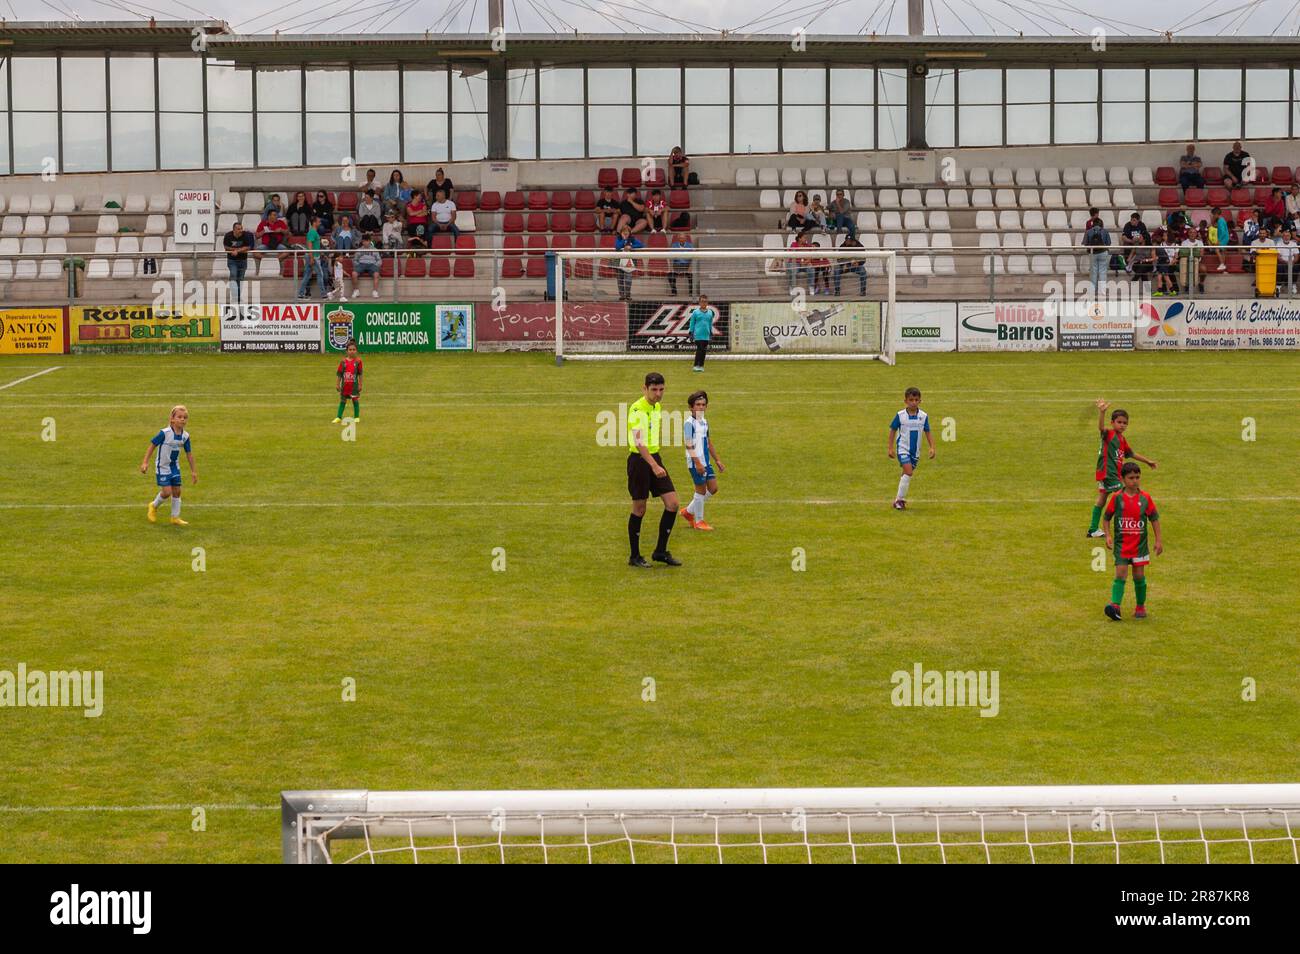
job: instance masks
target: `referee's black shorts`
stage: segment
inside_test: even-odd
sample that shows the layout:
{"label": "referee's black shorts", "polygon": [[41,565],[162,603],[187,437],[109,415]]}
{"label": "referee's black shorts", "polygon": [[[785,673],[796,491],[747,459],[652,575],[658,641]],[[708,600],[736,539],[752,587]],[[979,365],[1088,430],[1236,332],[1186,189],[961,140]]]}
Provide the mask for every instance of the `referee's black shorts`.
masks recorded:
{"label": "referee's black shorts", "polygon": [[[658,497],[668,493],[675,493],[675,486],[667,472],[661,477],[656,477],[649,464],[638,454],[629,454],[627,461],[627,482],[629,495],[634,500],[643,500],[652,495]],[[662,461],[659,453],[653,453],[652,458],[662,467]]]}

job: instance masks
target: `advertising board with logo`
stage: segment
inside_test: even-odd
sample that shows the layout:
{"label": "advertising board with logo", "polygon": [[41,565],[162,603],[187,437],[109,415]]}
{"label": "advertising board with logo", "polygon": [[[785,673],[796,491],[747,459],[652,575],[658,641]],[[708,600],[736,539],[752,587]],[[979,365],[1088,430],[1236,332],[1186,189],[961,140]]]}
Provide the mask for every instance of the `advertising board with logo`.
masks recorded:
{"label": "advertising board with logo", "polygon": [[896,302],[893,325],[896,351],[952,351],[957,349],[957,331],[956,304],[952,302]]}
{"label": "advertising board with logo", "polygon": [[219,312],[217,306],[185,306],[176,309],[156,308],[149,304],[76,305],[69,309],[69,339],[73,351],[119,347],[136,349],[217,348],[220,343]]}
{"label": "advertising board with logo", "polygon": [[[690,337],[689,318],[697,303],[659,302],[635,301],[628,306],[627,347],[631,352],[693,352],[695,346]],[[724,302],[709,302],[718,313],[713,323],[710,351],[725,351],[729,350],[731,306]]]}
{"label": "advertising board with logo", "polygon": [[1049,312],[1053,307],[1058,311],[1059,343],[1060,350],[1133,350],[1134,343],[1136,303],[1132,299],[1112,300],[1103,298],[1096,300],[1063,300],[1050,299],[1046,302]]}
{"label": "advertising board with logo", "polygon": [[64,308],[0,308],[0,355],[63,354],[68,349]]}
{"label": "advertising board with logo", "polygon": [[805,353],[874,352],[880,349],[881,308],[878,302],[827,302],[799,312],[787,303],[732,303],[732,351],[745,353]]}
{"label": "advertising board with logo", "polygon": [[1048,310],[1042,301],[1013,302],[983,302],[959,302],[956,306],[959,351],[1032,351],[1055,350],[1057,346],[1058,332],[1055,310]]}
{"label": "advertising board with logo", "polygon": [[[500,350],[553,349],[555,334],[555,305],[541,302],[511,304],[499,311],[493,309],[491,302],[478,302],[476,306],[476,337],[480,350],[486,344],[500,344]],[[628,339],[628,306],[621,302],[566,302],[564,306],[564,340],[578,344],[603,343],[606,350],[621,349]]]}
{"label": "advertising board with logo", "polygon": [[473,304],[444,304],[403,302],[391,304],[328,304],[324,306],[325,346],[329,352],[344,352],[350,338],[355,340],[360,352],[400,351],[473,350],[474,308]]}
{"label": "advertising board with logo", "polygon": [[265,303],[244,305],[226,304],[221,309],[221,350],[231,352],[320,352],[322,348],[322,325],[321,304],[312,302],[300,302],[288,304]]}
{"label": "advertising board with logo", "polygon": [[1300,349],[1300,301],[1260,299],[1203,300],[1198,298],[1144,302],[1139,306],[1134,343],[1140,349]]}

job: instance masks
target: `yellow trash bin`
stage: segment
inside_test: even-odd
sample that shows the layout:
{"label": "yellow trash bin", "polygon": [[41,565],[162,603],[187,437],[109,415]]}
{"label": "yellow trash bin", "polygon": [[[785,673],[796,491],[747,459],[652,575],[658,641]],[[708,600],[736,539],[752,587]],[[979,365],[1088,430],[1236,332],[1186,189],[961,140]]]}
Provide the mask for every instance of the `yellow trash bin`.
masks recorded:
{"label": "yellow trash bin", "polygon": [[1256,287],[1259,295],[1265,297],[1271,297],[1275,294],[1277,273],[1278,254],[1276,248],[1261,248],[1256,251],[1255,265],[1256,277]]}

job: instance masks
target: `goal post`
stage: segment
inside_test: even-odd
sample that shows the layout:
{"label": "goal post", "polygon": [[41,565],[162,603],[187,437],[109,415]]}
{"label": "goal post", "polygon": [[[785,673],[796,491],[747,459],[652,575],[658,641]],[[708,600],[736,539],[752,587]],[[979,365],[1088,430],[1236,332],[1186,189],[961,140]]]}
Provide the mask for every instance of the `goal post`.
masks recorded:
{"label": "goal post", "polygon": [[1300,863],[1300,784],[1213,784],[991,787],[580,790],[506,791],[287,791],[282,793],[282,855],[286,863],[656,862],[941,863],[1045,862],[1050,863]]}
{"label": "goal post", "polygon": [[692,249],[659,247],[620,252],[609,249],[554,249],[554,338],[557,365],[568,359],[638,359],[648,355],[688,357],[695,351],[689,335],[689,316],[702,292],[717,313],[707,359],[862,359],[895,363],[893,319],[897,284],[896,259],[894,250],[817,247],[790,249],[725,248]]}

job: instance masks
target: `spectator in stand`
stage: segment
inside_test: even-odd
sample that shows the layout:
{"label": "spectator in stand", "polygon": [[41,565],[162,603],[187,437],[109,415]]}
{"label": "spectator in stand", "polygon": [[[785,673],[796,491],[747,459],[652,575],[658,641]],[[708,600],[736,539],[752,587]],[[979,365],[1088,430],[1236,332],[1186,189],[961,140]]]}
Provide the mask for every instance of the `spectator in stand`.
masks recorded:
{"label": "spectator in stand", "polygon": [[[815,275],[810,258],[793,257],[786,260],[788,281],[790,290],[798,286],[806,289],[808,294],[813,294],[815,286]],[[812,243],[808,233],[802,231],[795,234],[790,246],[791,249],[803,249],[810,248]]]}
{"label": "spectator in stand", "polygon": [[1135,247],[1132,253],[1130,272],[1139,283],[1139,291],[1142,283],[1151,281],[1155,270],[1156,257],[1154,248],[1148,244]]}
{"label": "spectator in stand", "polygon": [[[854,273],[858,275],[860,285],[859,296],[866,296],[867,276],[864,261],[860,259],[854,259],[840,258],[836,264],[834,274],[834,292],[837,297],[841,295],[841,285],[842,277],[845,272]],[[844,239],[840,246],[841,249],[848,248],[864,248],[854,232]]]}
{"label": "spectator in stand", "polygon": [[367,170],[365,181],[358,190],[358,199],[363,198],[367,193],[373,191],[377,196],[382,190],[382,186],[379,185],[376,179],[376,170],[372,168]]}
{"label": "spectator in stand", "polygon": [[650,231],[655,232],[664,232],[668,231],[669,219],[668,205],[662,190],[655,189],[650,192],[645,205]]}
{"label": "spectator in stand", "polygon": [[1204,244],[1196,230],[1187,230],[1181,243],[1180,255],[1188,263],[1187,272],[1187,279],[1189,286],[1194,280],[1199,294],[1205,294],[1204,284],[1205,268],[1203,249]]}
{"label": "spectator in stand", "polygon": [[310,226],[311,206],[304,191],[297,191],[288,209],[286,215],[288,226],[291,233],[296,236],[305,236]]}
{"label": "spectator in stand", "polygon": [[1167,241],[1165,230],[1158,227],[1152,234],[1155,244],[1155,280],[1152,297],[1177,294],[1174,267],[1178,252],[1176,243]]}
{"label": "spectator in stand", "polygon": [[327,193],[323,191],[318,191],[312,206],[312,215],[320,219],[320,229],[323,235],[332,232],[334,225],[334,208]]}
{"label": "spectator in stand", "polygon": [[620,203],[620,216],[618,222],[617,229],[620,235],[626,226],[633,234],[646,230],[649,225],[646,215],[646,206],[636,188],[628,188],[625,193]]}
{"label": "spectator in stand", "polygon": [[354,300],[360,297],[360,281],[362,276],[367,275],[371,278],[372,288],[372,297],[378,298],[378,280],[382,264],[382,255],[375,246],[371,236],[368,234],[363,237],[361,246],[355,255],[354,274]]}
{"label": "spectator in stand", "polygon": [[1090,249],[1090,278],[1094,295],[1100,297],[1110,259],[1111,237],[1101,221],[1098,208],[1092,207],[1089,213],[1090,217],[1085,228],[1082,244]]}
{"label": "spectator in stand", "polygon": [[[828,295],[832,294],[831,281],[831,260],[823,254],[818,254],[811,259],[814,275],[813,295],[822,294]],[[822,238],[813,239],[810,234],[813,229],[808,229],[804,234],[809,235],[808,244],[812,247],[820,250],[825,247],[823,243],[830,240]]]}
{"label": "spectator in stand", "polygon": [[842,228],[847,230],[849,237],[856,239],[857,231],[852,204],[844,189],[836,189],[835,198],[830,202],[828,221],[829,228],[836,233]]}
{"label": "spectator in stand", "polygon": [[412,190],[406,185],[403,175],[400,170],[394,169],[390,175],[390,179],[384,188],[382,195],[383,201],[386,209],[392,209],[400,212],[404,210],[411,197]]}
{"label": "spectator in stand", "polygon": [[[671,293],[674,297],[678,295],[678,281],[679,277],[685,280],[687,297],[694,297],[694,276],[692,270],[692,259],[688,257],[671,259],[668,280]],[[674,234],[670,249],[694,249],[690,234],[680,232]]]}
{"label": "spectator in stand", "polygon": [[1257,209],[1252,212],[1251,218],[1247,219],[1242,228],[1242,244],[1250,246],[1258,236],[1265,231],[1266,227],[1263,219],[1261,210]]}
{"label": "spectator in stand", "polygon": [[808,201],[806,193],[801,190],[796,192],[794,200],[790,206],[786,227],[800,233],[807,225]]}
{"label": "spectator in stand", "polygon": [[621,203],[620,198],[612,187],[607,186],[602,189],[601,195],[596,203],[595,213],[597,225],[601,232],[614,232],[618,226],[621,213],[620,209]]}
{"label": "spectator in stand", "polygon": [[[629,256],[618,260],[616,270],[620,301],[631,301],[631,289],[634,273],[637,266],[637,260]],[[637,249],[644,248],[644,244],[633,235],[633,231],[628,224],[623,224],[620,229],[619,235],[615,242],[615,250],[621,252],[631,252]]]}
{"label": "spectator in stand", "polygon": [[1184,203],[1177,209],[1170,212],[1166,219],[1166,227],[1169,234],[1175,237],[1179,236],[1182,232],[1191,227],[1191,219]]}
{"label": "spectator in stand", "polygon": [[297,296],[300,300],[308,298],[312,280],[315,279],[323,296],[327,290],[322,252],[322,243],[319,231],[320,220],[313,216],[309,222],[309,228],[306,236],[309,253],[306,257],[306,264]]}
{"label": "spectator in stand", "polygon": [[285,211],[281,197],[277,192],[269,196],[262,212],[262,220],[266,219],[270,211],[275,210],[279,218],[283,219],[285,215]]}
{"label": "spectator in stand", "polygon": [[444,194],[445,200],[451,200],[455,190],[454,184],[446,176],[442,167],[438,167],[435,171],[434,177],[429,181],[426,187],[426,199],[430,206],[434,203],[436,191],[441,190]]}
{"label": "spectator in stand", "polygon": [[1250,154],[1242,150],[1242,144],[1238,141],[1233,143],[1232,150],[1225,154],[1223,161],[1223,186],[1229,189],[1245,185],[1245,171],[1247,162],[1250,158]]}
{"label": "spectator in stand", "polygon": [[1179,160],[1179,183],[1184,192],[1189,188],[1204,188],[1204,179],[1202,175],[1202,161],[1196,153],[1194,144],[1188,143],[1185,153]]}
{"label": "spectator in stand", "polygon": [[1138,249],[1150,245],[1151,237],[1145,225],[1141,220],[1139,213],[1133,212],[1129,220],[1122,228],[1121,246],[1125,249],[1125,270],[1131,274],[1133,270],[1132,265]]}
{"label": "spectator in stand", "polygon": [[690,161],[681,146],[674,146],[668,158],[669,172],[669,188],[687,188],[689,183]]}
{"label": "spectator in stand", "polygon": [[356,230],[352,227],[350,217],[342,214],[339,218],[339,223],[332,236],[333,247],[340,251],[350,251],[359,244],[359,236]]}
{"label": "spectator in stand", "polygon": [[1288,225],[1293,231],[1300,226],[1300,204],[1300,183],[1293,183],[1285,197],[1285,203]]}
{"label": "spectator in stand", "polygon": [[273,251],[285,248],[289,234],[288,224],[279,216],[279,212],[272,208],[267,211],[267,216],[259,224],[256,231],[256,237],[263,251]]}
{"label": "spectator in stand", "polygon": [[1227,220],[1223,215],[1219,207],[1213,207],[1211,214],[1210,225],[1207,236],[1207,244],[1212,251],[1218,263],[1217,272],[1226,272],[1225,248],[1230,244],[1231,232]]}
{"label": "spectator in stand", "polygon": [[382,244],[384,249],[400,249],[404,247],[403,232],[403,225],[398,216],[396,208],[385,211],[385,222],[382,228]]}
{"label": "spectator in stand", "polygon": [[1297,256],[1300,252],[1300,246],[1297,242],[1294,229],[1288,226],[1282,229],[1280,235],[1275,241],[1278,251],[1278,287],[1280,292],[1284,272],[1290,296],[1295,297],[1297,293],[1295,267]]}
{"label": "spectator in stand", "polygon": [[426,247],[429,233],[429,207],[422,192],[413,192],[410,197],[405,210],[406,231],[412,247]]}
{"label": "spectator in stand", "polygon": [[828,211],[824,205],[821,194],[814,194],[811,206],[806,217],[808,225],[819,231],[826,232],[828,225]]}
{"label": "spectator in stand", "polygon": [[357,211],[359,228],[363,232],[369,234],[381,230],[383,215],[382,206],[374,189],[368,189],[359,202]]}
{"label": "spectator in stand", "polygon": [[453,243],[459,238],[460,230],[456,225],[457,211],[456,204],[442,188],[436,188],[434,192],[434,202],[429,206],[432,219],[430,223],[430,234],[442,232],[449,232],[452,237]]}
{"label": "spectator in stand", "polygon": [[227,254],[227,265],[230,278],[231,300],[234,304],[240,304],[242,300],[242,287],[248,264],[248,251],[254,247],[254,235],[245,232],[241,222],[236,220],[231,230],[223,237],[223,245]]}
{"label": "spectator in stand", "polygon": [[1271,227],[1283,224],[1286,217],[1286,208],[1285,199],[1280,188],[1274,187],[1271,191],[1269,199],[1264,202],[1262,208],[1265,223]]}

